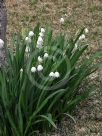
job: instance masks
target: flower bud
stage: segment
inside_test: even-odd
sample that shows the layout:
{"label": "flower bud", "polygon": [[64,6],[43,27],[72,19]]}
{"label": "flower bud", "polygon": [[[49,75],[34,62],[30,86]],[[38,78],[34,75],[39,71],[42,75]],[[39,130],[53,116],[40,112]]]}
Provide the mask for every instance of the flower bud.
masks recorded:
{"label": "flower bud", "polygon": [[87,34],[89,32],[88,28],[85,28],[84,32],[85,30],[85,34]]}
{"label": "flower bud", "polygon": [[43,60],[40,56],[39,57],[38,55],[38,60],[41,64]]}
{"label": "flower bud", "polygon": [[63,24],[64,24],[65,21],[64,18],[60,18],[60,23]]}
{"label": "flower bud", "polygon": [[21,74],[23,71],[22,67],[20,70]]}

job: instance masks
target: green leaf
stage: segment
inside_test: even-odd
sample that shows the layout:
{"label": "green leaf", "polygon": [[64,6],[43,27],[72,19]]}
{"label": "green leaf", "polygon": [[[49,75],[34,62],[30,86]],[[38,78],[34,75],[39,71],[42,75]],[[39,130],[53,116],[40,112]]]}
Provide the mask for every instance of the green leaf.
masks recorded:
{"label": "green leaf", "polygon": [[41,117],[48,121],[53,127],[57,129],[57,127],[51,117],[53,116],[49,117],[51,116],[41,115],[39,116]]}

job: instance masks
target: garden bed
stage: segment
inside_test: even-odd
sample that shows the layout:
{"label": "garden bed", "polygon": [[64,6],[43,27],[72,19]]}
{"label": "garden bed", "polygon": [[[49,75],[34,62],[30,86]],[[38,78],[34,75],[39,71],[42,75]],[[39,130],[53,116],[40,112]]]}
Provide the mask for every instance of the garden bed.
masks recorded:
{"label": "garden bed", "polygon": [[[29,2],[23,1],[21,2],[20,0],[16,1],[12,1],[8,0],[6,4],[7,5],[8,13],[8,29],[7,34],[8,44],[9,42],[9,37],[11,32],[17,32],[17,30],[22,30],[30,25],[31,26],[33,27],[37,22],[41,22],[42,27],[46,23],[46,19],[55,31],[56,34],[57,30],[58,32],[60,27],[59,22],[60,17],[61,17],[65,14],[67,14],[66,21],[65,25],[62,27],[62,31],[66,31],[69,35],[71,33],[73,34],[79,28],[83,26],[85,26],[89,28],[90,33],[88,37],[87,38],[89,42],[90,40],[90,48],[89,52],[93,52],[102,48],[101,46],[102,38],[101,40],[102,32],[102,24],[101,19],[102,21],[101,13],[102,15],[102,9],[101,2],[100,0],[87,2],[83,1],[71,1],[67,2],[67,1],[64,2],[60,0],[55,1],[55,2],[50,0],[48,2],[45,0],[43,2],[39,1],[35,4],[31,6]],[[97,90],[93,93],[91,97],[80,104],[76,109],[74,113],[74,117],[76,121],[76,124],[74,123],[69,119],[65,119],[59,127],[59,129],[57,132],[53,132],[50,134],[44,134],[44,136],[46,135],[57,136],[87,136],[101,136],[102,134],[102,90],[101,92],[102,86],[102,78],[100,73],[102,73],[100,69],[96,74],[92,76],[93,80],[97,86]],[[25,13],[25,9],[26,11],[26,16]]]}

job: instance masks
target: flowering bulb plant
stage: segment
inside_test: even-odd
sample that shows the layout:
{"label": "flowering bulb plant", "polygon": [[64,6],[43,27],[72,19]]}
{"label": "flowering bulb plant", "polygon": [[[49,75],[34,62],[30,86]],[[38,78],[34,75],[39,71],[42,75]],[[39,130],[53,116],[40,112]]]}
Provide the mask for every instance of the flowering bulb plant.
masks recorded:
{"label": "flowering bulb plant", "polygon": [[[101,64],[101,62],[92,63],[96,60],[102,55],[102,50],[92,54],[89,58],[83,57],[82,56],[88,46],[82,41],[85,37],[85,29],[80,30],[74,38],[68,39],[64,34],[59,34],[54,38],[51,31],[47,28],[46,29],[42,28],[40,29],[39,25],[37,25],[34,30],[29,32],[26,38],[21,35],[16,36],[16,40],[13,36],[11,39],[11,45],[9,49],[6,49],[7,55],[7,65],[0,69],[0,123],[0,135],[9,136],[9,135],[16,136],[23,136],[34,135],[37,130],[42,131],[43,129],[47,129],[53,127],[57,129],[57,122],[61,120],[66,114],[70,114],[71,112],[78,103],[88,97],[90,93],[92,88],[82,91],[78,95],[79,88],[85,78],[96,70]],[[15,45],[16,45],[16,49],[14,50]]]}

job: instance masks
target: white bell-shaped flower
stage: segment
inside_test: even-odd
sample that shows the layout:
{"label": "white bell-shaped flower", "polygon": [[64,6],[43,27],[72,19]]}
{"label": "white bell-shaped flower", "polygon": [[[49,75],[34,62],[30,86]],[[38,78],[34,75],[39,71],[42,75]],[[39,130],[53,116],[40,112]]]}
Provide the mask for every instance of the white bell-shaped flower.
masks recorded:
{"label": "white bell-shaped flower", "polygon": [[85,35],[83,33],[79,38],[79,40],[84,40],[85,39]]}
{"label": "white bell-shaped flower", "polygon": [[32,73],[35,73],[36,71],[36,67],[32,67],[31,70]]}
{"label": "white bell-shaped flower", "polygon": [[29,37],[33,37],[34,36],[34,32],[32,31],[29,32]]}
{"label": "white bell-shaped flower", "polygon": [[85,34],[87,34],[89,32],[88,28],[85,28],[84,32],[85,30]]}
{"label": "white bell-shaped flower", "polygon": [[45,33],[45,29],[43,28],[41,28],[41,33]]}
{"label": "white bell-shaped flower", "polygon": [[42,43],[43,43],[43,40],[41,36],[40,37],[39,35],[38,40],[37,42]]}
{"label": "white bell-shaped flower", "polygon": [[44,37],[44,33],[40,32],[39,35],[40,37]]}
{"label": "white bell-shaped flower", "polygon": [[63,24],[64,24],[65,21],[64,18],[60,18],[60,23]]}
{"label": "white bell-shaped flower", "polygon": [[49,76],[51,77],[55,77],[55,73],[54,72],[50,72]]}
{"label": "white bell-shaped flower", "polygon": [[1,38],[0,40],[0,48],[1,50],[4,46],[4,42]]}
{"label": "white bell-shaped flower", "polygon": [[23,71],[22,67],[20,70],[21,74]]}
{"label": "white bell-shaped flower", "polygon": [[25,39],[26,43],[31,43],[31,38],[30,37],[26,37]]}
{"label": "white bell-shaped flower", "polygon": [[42,71],[43,70],[43,66],[42,65],[38,65],[37,67],[37,71]]}
{"label": "white bell-shaped flower", "polygon": [[38,55],[38,60],[41,64],[43,61],[43,59],[39,56]]}
{"label": "white bell-shaped flower", "polygon": [[44,58],[48,58],[49,54],[48,56],[48,53],[45,53],[44,56]]}
{"label": "white bell-shaped flower", "polygon": [[59,78],[60,76],[59,72],[55,72],[54,75],[56,78]]}
{"label": "white bell-shaped flower", "polygon": [[30,52],[30,47],[26,47],[25,51],[26,53]]}

